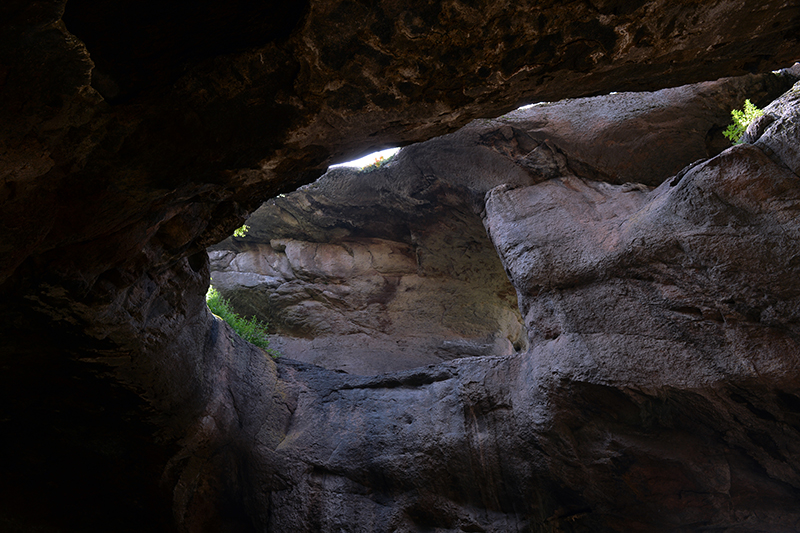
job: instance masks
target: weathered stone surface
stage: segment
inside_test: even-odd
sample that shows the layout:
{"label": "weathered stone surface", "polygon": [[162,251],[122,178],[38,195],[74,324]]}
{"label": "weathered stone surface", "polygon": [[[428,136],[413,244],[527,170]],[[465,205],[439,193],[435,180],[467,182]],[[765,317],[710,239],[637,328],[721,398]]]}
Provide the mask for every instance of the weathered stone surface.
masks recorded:
{"label": "weathered stone surface", "polygon": [[[523,187],[548,178],[575,173],[621,183],[637,180],[656,185],[694,160],[709,158],[721,151],[719,139],[730,145],[720,132],[730,119],[729,111],[749,96],[771,100],[791,84],[798,73],[729,79],[648,93],[627,93],[548,104],[516,111],[496,120],[478,120],[455,134],[406,148],[386,166],[370,170],[334,168],[312,185],[267,202],[248,219],[248,236],[228,239],[210,251],[213,283],[243,316],[254,315],[273,326],[273,346],[287,357],[360,374],[406,369],[463,356],[512,354],[527,346],[504,270],[479,218],[485,193],[496,186]],[[492,209],[505,200],[511,218],[518,217],[517,204],[540,205],[547,212],[553,202],[576,209],[592,200],[577,201],[569,185],[600,196],[601,215],[587,216],[588,226],[571,227],[560,220],[541,227],[556,239],[566,233],[584,240],[575,250],[591,250],[601,217],[622,217],[641,206],[649,187],[629,184],[620,190],[602,183],[587,186],[574,176],[561,185],[534,189],[542,199],[490,197]],[[535,266],[555,277],[566,273],[570,266],[530,258],[508,267],[516,280],[530,274]],[[615,191],[628,202],[612,201],[590,187]],[[543,238],[522,233],[515,247]]]}
{"label": "weathered stone surface", "polygon": [[272,324],[272,346],[285,356],[361,375],[412,368],[464,356],[507,355],[525,349],[527,342],[513,289],[470,201],[471,193],[451,175],[422,175],[412,157],[403,157],[396,163],[371,172],[336,168],[310,186],[264,204],[248,221],[249,235],[211,248],[211,281],[242,315],[254,315]]}
{"label": "weathered stone surface", "polygon": [[[794,335],[785,329],[795,322],[796,292],[788,278],[795,275],[791,260],[798,252],[792,219],[797,200],[797,176],[772,162],[759,150],[742,145],[690,170],[681,180],[669,181],[651,193],[634,192],[568,177],[522,189],[493,191],[487,203],[487,226],[519,291],[532,342],[567,346],[603,357],[595,363],[566,356],[561,363],[579,375],[585,371],[602,375],[604,381],[636,383],[654,387],[681,384],[687,387],[699,387],[741,375],[772,380],[789,378],[796,370]],[[531,206],[531,216],[520,216],[519,205]],[[769,198],[775,207],[766,210],[758,199]]]}
{"label": "weathered stone surface", "polygon": [[90,0],[63,2],[8,2],[3,8],[2,123],[4,228],[2,281],[27,260],[27,270],[41,263],[87,291],[102,274],[133,262],[158,268],[217,241],[265,198],[317,177],[331,160],[389,142],[408,143],[443,134],[477,116],[496,116],[520,103],[631,89],[644,90],[782,66],[798,58],[798,10],[783,3],[697,2],[621,4],[506,4],[489,1],[468,7],[452,1],[402,5],[328,0],[282,8],[245,2],[220,7],[209,1],[193,8],[176,30],[176,17],[127,1],[106,7]]}
{"label": "weathered stone surface", "polygon": [[[800,177],[753,145],[736,146],[648,192],[566,176],[516,188],[500,186],[489,192],[484,220],[519,293],[531,335],[531,349],[523,355],[488,358],[470,358],[406,372],[370,378],[341,375],[286,361],[277,362],[294,414],[278,447],[261,451],[265,463],[284,465],[278,479],[260,488],[259,509],[269,508],[262,527],[279,530],[290,524],[306,531],[369,530],[510,531],[792,531],[797,525],[800,476],[796,462],[800,397],[797,300],[800,295],[797,256]],[[776,114],[776,133],[798,120],[795,93],[769,108]],[[775,143],[766,132],[759,141]],[[775,152],[779,161],[792,151]]]}
{"label": "weathered stone surface", "polygon": [[[730,146],[730,141],[721,134],[731,121],[730,108],[741,108],[745,98],[762,107],[774,100],[800,72],[797,67],[785,76],[768,76],[757,79],[744,78],[679,87],[651,93],[620,93],[607,98],[587,98],[554,103],[541,106],[523,121],[519,112],[509,114],[517,130],[523,130],[530,138],[539,143],[546,140],[569,158],[567,164],[570,172],[584,178],[620,184],[634,182],[657,186],[665,179],[676,174],[690,161],[710,158]],[[523,165],[535,170],[544,156],[541,151],[525,154],[524,143],[505,142],[497,135],[497,149],[514,152],[524,159]],[[552,165],[541,172],[546,177],[563,176],[562,170]]]}
{"label": "weathered stone surface", "polygon": [[[0,294],[2,374],[13,402],[3,402],[3,496],[3,525],[18,530],[145,530],[152,515],[155,528],[167,529],[155,482],[166,455],[181,446],[164,479],[165,491],[173,498],[177,527],[186,531],[268,529],[271,509],[288,513],[292,506],[273,506],[261,488],[289,491],[303,501],[292,480],[303,480],[306,462],[289,472],[270,451],[290,427],[294,404],[321,403],[311,394],[288,395],[264,354],[230,340],[202,305],[208,274],[205,247],[220,240],[265,198],[314,180],[331,161],[389,143],[411,143],[452,130],[478,116],[495,116],[522,103],[630,89],[651,89],[784,66],[799,57],[797,6],[776,2],[519,3],[467,6],[454,2],[412,4],[317,1],[283,7],[270,3],[164,3],[13,0],[0,4],[0,203]],[[711,419],[740,421],[713,424],[719,435],[746,435],[743,455],[730,455],[740,479],[751,481],[730,507],[738,520],[744,505],[754,528],[786,525],[786,484],[767,484],[755,458],[785,454],[769,422],[747,434],[748,413],[767,412],[791,425],[795,398],[766,385],[764,395],[751,386]],[[566,508],[543,528],[569,527],[572,494],[554,489],[542,509]],[[441,516],[423,505],[396,508],[401,524],[428,524]],[[692,434],[702,403],[684,403],[687,419],[676,418],[675,426]],[[577,419],[591,427],[609,427],[606,407]],[[608,505],[620,530],[639,500],[631,495],[631,507]],[[567,389],[552,396],[577,405],[606,405],[589,397],[585,404]],[[108,432],[108,420],[123,420],[125,429]],[[353,505],[341,514],[360,524]],[[653,460],[650,472],[672,472]],[[332,530],[331,519],[309,517]],[[48,455],[42,442],[64,454]],[[375,479],[392,479],[374,467]],[[762,396],[782,403],[761,405]],[[532,435],[520,425],[520,440]],[[456,501],[476,502],[470,494]]]}

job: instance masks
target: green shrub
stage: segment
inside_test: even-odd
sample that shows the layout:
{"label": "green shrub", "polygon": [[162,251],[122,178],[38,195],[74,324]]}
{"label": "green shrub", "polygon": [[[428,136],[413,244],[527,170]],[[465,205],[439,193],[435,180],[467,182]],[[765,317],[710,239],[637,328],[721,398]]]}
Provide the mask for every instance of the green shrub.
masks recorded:
{"label": "green shrub", "polygon": [[241,238],[245,237],[250,228],[246,225],[244,225],[239,228],[238,228],[233,232],[233,236],[240,238]]}
{"label": "green shrub", "polygon": [[267,324],[261,322],[254,317],[249,318],[243,318],[232,310],[230,303],[221,296],[218,290],[210,286],[206,296],[206,302],[209,308],[212,312],[231,326],[241,338],[251,343],[264,349],[274,357],[280,355],[273,350],[269,350],[269,340],[267,332]]}
{"label": "green shrub", "polygon": [[757,118],[763,115],[763,111],[753,104],[747,99],[745,101],[743,110],[733,110],[731,114],[733,118],[733,123],[729,125],[723,135],[731,141],[734,145],[742,143],[742,138],[748,126]]}

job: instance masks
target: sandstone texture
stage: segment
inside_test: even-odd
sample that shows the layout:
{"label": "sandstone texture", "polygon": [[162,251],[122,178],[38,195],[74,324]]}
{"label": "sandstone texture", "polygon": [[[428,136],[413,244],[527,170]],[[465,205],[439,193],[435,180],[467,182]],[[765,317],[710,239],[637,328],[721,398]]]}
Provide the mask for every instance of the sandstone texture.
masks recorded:
{"label": "sandstone texture", "polygon": [[[792,531],[797,528],[800,473],[797,468],[799,384],[797,243],[800,178],[792,169],[796,152],[780,139],[796,138],[798,84],[765,110],[770,124],[752,145],[735,146],[702,162],[694,162],[655,188],[633,183],[620,185],[580,178],[569,170],[570,154],[557,151],[561,175],[544,178],[524,162],[487,147],[485,159],[472,158],[473,182],[457,169],[434,174],[487,190],[480,216],[518,294],[531,346],[523,354],[469,358],[376,377],[346,376],[281,358],[276,363],[291,414],[278,444],[253,447],[272,482],[252,495],[267,531],[293,527],[309,531]],[[478,122],[453,135],[407,148],[382,172],[408,176],[426,160],[419,155],[481,153],[477,141],[496,138],[503,131],[526,131],[544,109],[530,108],[494,121]],[[317,204],[304,221],[305,235],[341,229]],[[306,189],[263,206],[259,213],[286,213],[275,205],[304,205]],[[336,171],[319,182],[324,191],[328,179],[345,187],[369,174]],[[668,92],[670,102],[679,93],[691,101],[699,93],[696,86]],[[244,257],[255,257],[244,242],[230,242],[217,248],[241,249]],[[602,97],[655,102],[659,94]],[[662,130],[666,144],[675,131],[668,125]],[[649,152],[657,169],[661,152]],[[642,118],[633,113],[625,118],[636,124]],[[441,167],[450,170],[456,158]]]}
{"label": "sandstone texture", "polygon": [[[705,128],[686,162],[668,157],[637,178],[640,167],[603,162],[602,151],[572,154],[572,165],[562,166],[567,136],[528,141],[505,129],[475,152],[478,159],[502,155],[504,176],[464,174],[477,198],[453,198],[452,205],[479,207],[490,190],[483,220],[515,289],[530,347],[504,356],[502,350],[381,376],[353,376],[288,360],[275,362],[242,341],[209,313],[202,300],[210,279],[207,247],[221,241],[265,200],[313,181],[331,164],[385,145],[407,145],[452,132],[476,118],[494,117],[527,103],[634,90],[651,90],[786,67],[800,57],[800,7],[779,1],[506,3],[311,1],[298,3],[12,0],[0,5],[0,391],[0,529],[12,531],[467,531],[670,530],[789,531],[797,529],[795,337],[794,182],[797,173],[796,96],[789,95],[747,134],[753,142],[672,176],[674,169],[715,154],[717,135]],[[516,194],[552,208],[550,216],[575,232],[560,237],[536,224],[531,213],[501,207]],[[623,190],[627,181],[659,187],[653,192]],[[608,221],[612,204],[619,204],[621,228]],[[562,271],[538,271],[537,255]],[[401,238],[372,236],[372,241],[410,244]],[[589,235],[580,235],[589,217],[598,221]],[[596,306],[614,300],[620,314]],[[553,198],[540,197],[538,186],[552,188]],[[559,128],[566,132],[576,120],[565,118]],[[289,239],[325,243],[296,234]]]}
{"label": "sandstone texture", "polygon": [[[249,219],[246,237],[233,237],[210,249],[212,282],[243,316],[254,316],[272,325],[272,346],[289,358],[358,374],[408,369],[457,357],[512,354],[528,347],[512,286],[481,222],[485,193],[496,186],[519,187],[567,174],[627,184],[623,196],[635,202],[649,188],[643,184],[658,184],[690,162],[711,157],[731,144],[720,134],[730,119],[729,110],[748,96],[769,102],[790,85],[795,76],[771,74],[704,83],[650,93],[625,93],[535,106],[513,112],[497,120],[477,120],[455,134],[408,147],[387,165],[362,169],[335,168],[311,185],[263,204]],[[548,225],[555,234],[564,230],[560,220]],[[609,202],[610,213],[623,207]]]}

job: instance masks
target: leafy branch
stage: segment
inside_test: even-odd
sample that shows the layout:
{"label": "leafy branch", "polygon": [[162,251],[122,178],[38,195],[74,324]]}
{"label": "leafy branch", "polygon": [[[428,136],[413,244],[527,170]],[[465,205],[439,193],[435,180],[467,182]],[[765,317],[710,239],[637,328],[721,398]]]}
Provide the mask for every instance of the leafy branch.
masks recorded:
{"label": "leafy branch", "polygon": [[742,143],[742,139],[749,125],[757,118],[763,115],[764,112],[753,104],[747,99],[745,101],[743,110],[733,110],[731,114],[734,120],[722,134],[731,141],[734,145]]}

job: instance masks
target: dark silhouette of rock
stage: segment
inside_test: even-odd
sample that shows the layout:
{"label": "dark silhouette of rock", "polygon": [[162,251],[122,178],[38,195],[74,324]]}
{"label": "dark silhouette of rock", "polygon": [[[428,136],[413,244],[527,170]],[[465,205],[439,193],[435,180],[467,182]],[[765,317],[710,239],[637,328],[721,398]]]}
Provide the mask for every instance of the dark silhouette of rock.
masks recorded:
{"label": "dark silhouette of rock", "polygon": [[[529,357],[471,358],[406,375],[367,379],[272,360],[240,340],[209,314],[202,299],[209,280],[206,247],[220,241],[265,199],[315,180],[330,163],[388,144],[408,144],[453,131],[477,117],[496,116],[524,103],[629,90],[647,90],[783,67],[799,57],[797,7],[780,2],[503,4],[312,2],[288,5],[247,1],[180,3],[11,0],[0,5],[0,223],[0,308],[3,404],[0,525],[11,531],[274,530],[396,529],[507,530],[516,525],[534,530],[695,528],[792,530],[796,500],[792,460],[797,392],[792,371],[793,279],[768,269],[778,286],[747,281],[759,260],[734,247],[746,262],[740,273],[715,271],[706,299],[717,298],[724,276],[754,289],[722,300],[723,326],[741,315],[728,339],[743,367],[699,389],[663,377],[664,389],[556,377],[561,354],[591,374],[591,365],[536,344]],[[665,201],[688,207],[698,194],[699,218],[740,216],[761,250],[792,229],[787,210],[791,182],[780,166],[793,160],[787,108],[758,136],[757,144],[711,160],[760,169],[788,188],[756,189],[781,201],[716,188],[711,161],[683,175]],[[547,143],[525,166],[551,177],[563,172],[558,155]],[[430,412],[409,434],[398,433],[397,399],[406,403],[410,416]],[[551,321],[564,331],[585,335],[594,321],[575,329],[558,316]],[[679,275],[689,284],[697,266],[688,260]],[[512,281],[521,290],[541,283],[532,278]],[[638,412],[622,399],[648,397]],[[776,265],[795,266],[773,247]],[[720,361],[722,352],[709,347],[707,362]],[[452,432],[434,426],[447,414]],[[529,310],[541,305],[522,292]],[[662,453],[665,441],[685,442]],[[703,246],[693,259],[709,261]]]}

